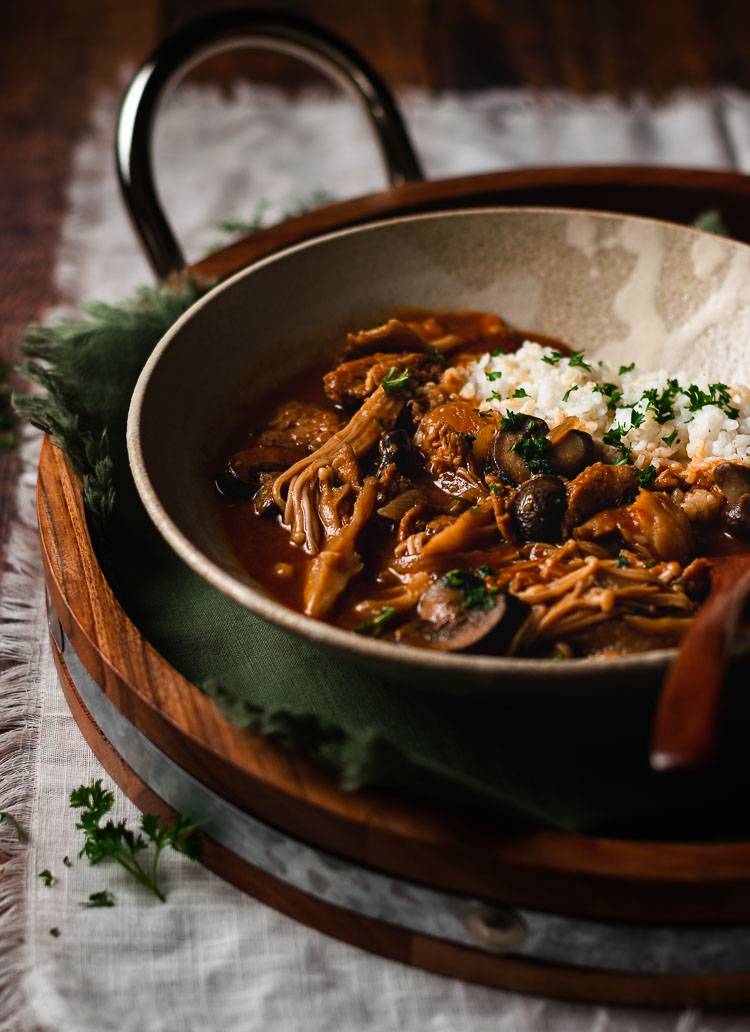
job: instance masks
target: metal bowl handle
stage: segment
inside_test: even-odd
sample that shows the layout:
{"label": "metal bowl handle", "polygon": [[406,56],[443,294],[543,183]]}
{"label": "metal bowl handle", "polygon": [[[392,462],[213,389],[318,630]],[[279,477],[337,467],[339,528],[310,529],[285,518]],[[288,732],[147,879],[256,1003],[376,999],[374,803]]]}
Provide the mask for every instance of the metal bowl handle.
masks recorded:
{"label": "metal bowl handle", "polygon": [[116,159],[118,176],[125,205],[155,273],[161,280],[186,266],[184,255],[166,218],[154,185],[151,155],[152,130],[159,104],[166,90],[207,56],[240,46],[251,46],[290,54],[319,69],[351,92],[362,102],[374,131],[391,185],[423,179],[423,173],[395,101],[381,78],[354,50],[326,30],[294,16],[255,11],[227,11],[198,19],[166,39],[151,55],[136,74],[121,104],[116,137]]}

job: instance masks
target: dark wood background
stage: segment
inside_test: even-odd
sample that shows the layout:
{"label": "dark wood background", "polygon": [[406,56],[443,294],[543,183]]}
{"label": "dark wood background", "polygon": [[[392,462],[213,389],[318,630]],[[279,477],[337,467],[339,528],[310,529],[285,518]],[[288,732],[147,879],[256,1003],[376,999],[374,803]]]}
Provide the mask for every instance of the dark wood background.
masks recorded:
{"label": "dark wood background", "polygon": [[[417,85],[433,90],[513,86],[567,89],[579,94],[607,93],[627,97],[638,91],[659,98],[681,88],[706,89],[730,84],[750,91],[750,5],[743,0],[380,0],[369,4],[340,0],[293,0],[235,3],[225,0],[221,6],[289,10],[316,20],[355,46],[392,86]],[[71,160],[76,143],[85,135],[96,92],[120,86],[123,67],[135,68],[165,34],[216,6],[207,0],[35,0],[3,4],[0,38],[0,359],[15,360],[19,330],[58,300],[52,276]],[[311,74],[283,59],[251,53],[216,59],[195,74],[225,81],[239,74],[298,88]],[[13,451],[0,450],[0,558],[4,553],[19,462]]]}

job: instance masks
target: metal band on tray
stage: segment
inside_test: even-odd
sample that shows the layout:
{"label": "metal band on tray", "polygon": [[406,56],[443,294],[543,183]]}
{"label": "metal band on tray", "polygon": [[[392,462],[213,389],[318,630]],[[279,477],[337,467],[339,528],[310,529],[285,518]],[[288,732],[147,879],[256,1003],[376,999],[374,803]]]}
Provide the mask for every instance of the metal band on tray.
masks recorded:
{"label": "metal band on tray", "polygon": [[447,942],[523,959],[568,965],[586,970],[658,975],[711,975],[741,973],[750,971],[750,927],[676,927],[610,923],[497,904],[440,891],[359,866],[286,835],[227,802],[171,760],[118,711],[83,666],[62,629],[53,607],[49,609],[50,629],[78,693],[104,735],[135,773],[176,811],[192,815],[206,835],[258,869],[303,892],[355,914]]}

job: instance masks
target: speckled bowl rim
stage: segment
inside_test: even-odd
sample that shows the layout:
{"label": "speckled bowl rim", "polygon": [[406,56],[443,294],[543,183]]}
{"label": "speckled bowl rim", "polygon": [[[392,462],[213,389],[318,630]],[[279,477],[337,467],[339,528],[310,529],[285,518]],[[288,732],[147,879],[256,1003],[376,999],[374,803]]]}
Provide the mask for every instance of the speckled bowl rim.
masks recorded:
{"label": "speckled bowl rim", "polygon": [[[551,659],[437,652],[361,636],[298,613],[244,582],[207,557],[174,523],[160,502],[159,493],[146,470],[140,436],[141,413],[152,374],[173,340],[195,313],[212,304],[215,298],[261,268],[284,261],[288,255],[314,248],[324,242],[366,234],[376,227],[398,223],[448,219],[468,214],[519,212],[534,214],[603,216],[623,222],[634,221],[662,225],[701,237],[709,235],[700,230],[649,217],[584,209],[493,205],[449,210],[384,219],[332,232],[286,248],[257,261],[221,281],[181,315],[160,340],[144,366],[133,391],[127,419],[127,450],[133,478],[142,502],[161,535],[183,561],[212,586],[258,616],[314,644],[351,657],[372,661],[372,665],[387,665],[398,671],[400,681],[407,673],[424,674],[433,671],[456,677],[455,693],[474,697],[465,680],[497,678],[497,698],[519,695],[507,682],[527,681],[529,686],[546,684],[553,693],[557,682],[569,682],[574,677],[586,682],[606,680],[608,674],[619,675],[663,672],[676,654],[676,648],[663,648],[621,657],[584,657]],[[736,658],[750,652],[750,633],[736,643],[733,654]],[[546,695],[533,692],[534,701],[545,701]],[[438,692],[452,694],[451,690],[435,685]],[[738,241],[730,241],[738,247],[747,246]],[[487,698],[487,689],[477,694]]]}

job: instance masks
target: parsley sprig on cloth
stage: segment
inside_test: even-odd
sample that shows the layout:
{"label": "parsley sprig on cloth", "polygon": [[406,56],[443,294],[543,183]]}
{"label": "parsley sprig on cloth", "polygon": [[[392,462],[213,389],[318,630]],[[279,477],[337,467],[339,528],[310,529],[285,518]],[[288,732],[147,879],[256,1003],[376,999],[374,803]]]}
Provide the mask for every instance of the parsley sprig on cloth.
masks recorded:
{"label": "parsley sprig on cloth", "polygon": [[19,841],[22,841],[24,837],[24,833],[19,822],[13,815],[13,814],[7,811],[2,811],[0,814],[0,825],[4,821],[8,821],[9,825],[14,829],[16,836]]}
{"label": "parsley sprig on cloth", "polygon": [[[162,822],[158,816],[147,814],[142,815],[140,831],[144,834],[137,834],[128,829],[125,821],[114,823],[111,819],[103,826],[102,821],[113,805],[114,795],[102,787],[101,779],[88,786],[83,785],[71,792],[70,806],[81,810],[80,819],[76,827],[84,832],[85,842],[78,856],[86,856],[93,866],[108,858],[114,859],[138,881],[162,901],[167,901],[158,884],[158,863],[163,850],[168,846],[192,859],[197,859],[202,853],[203,843],[195,823],[190,818],[178,816],[171,822]],[[150,866],[143,868],[138,856],[148,849],[150,842],[154,848]]]}

